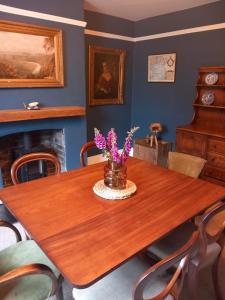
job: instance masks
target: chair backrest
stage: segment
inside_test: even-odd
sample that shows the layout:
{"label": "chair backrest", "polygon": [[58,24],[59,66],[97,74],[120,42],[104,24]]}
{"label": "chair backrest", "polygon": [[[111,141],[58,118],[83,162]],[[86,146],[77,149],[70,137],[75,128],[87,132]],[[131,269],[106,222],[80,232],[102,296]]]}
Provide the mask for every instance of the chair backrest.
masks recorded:
{"label": "chair backrest", "polygon": [[208,231],[208,226],[212,220],[223,211],[225,211],[225,197],[223,197],[219,202],[212,206],[207,210],[201,216],[197,216],[195,219],[195,223],[198,228],[199,228],[201,240],[201,245],[199,255],[200,255],[199,260],[199,265],[203,256],[205,256],[207,251],[207,246],[218,241],[225,228],[225,220],[219,224],[218,223],[218,227],[216,231],[212,233]]}
{"label": "chair backrest", "polygon": [[90,141],[86,143],[82,146],[82,147],[80,151],[80,162],[82,167],[86,166],[87,165],[86,162],[85,156],[88,150],[90,150],[92,148],[96,148],[96,146],[95,141]]}
{"label": "chair backrest", "polygon": [[[192,235],[188,242],[179,250],[154,265],[143,274],[136,284],[133,293],[133,300],[142,300],[146,299],[153,300],[164,300],[168,295],[172,295],[173,299],[180,300],[186,274],[190,285],[190,278],[197,282],[197,278],[193,272],[193,265],[196,271],[206,256],[207,252],[207,246],[217,241],[224,230],[225,221],[221,226],[217,233],[213,236],[208,235],[206,228],[208,223],[218,214],[225,210],[225,202],[221,201],[211,207],[203,215],[195,217],[195,223],[198,229]],[[145,293],[146,287],[151,287],[149,283],[161,274],[175,265],[178,265],[173,275],[163,290],[155,296],[150,298]],[[191,286],[189,286],[189,292],[192,300],[199,299],[195,291],[191,291]],[[220,200],[225,200],[225,196],[224,198]]]}
{"label": "chair backrest", "polygon": [[15,160],[11,167],[11,177],[13,184],[19,184],[20,182],[18,176],[18,172],[20,168],[24,165],[34,161],[41,161],[43,160],[52,162],[55,168],[55,170],[54,174],[59,174],[61,170],[61,166],[59,161],[57,157],[52,154],[43,152],[36,152],[38,153],[33,153],[27,154]]}
{"label": "chair backrest", "polygon": [[169,152],[168,157],[168,169],[170,169],[176,171],[185,175],[190,176],[194,178],[198,178],[206,162],[206,160],[202,158],[194,156],[187,154],[176,152]]}

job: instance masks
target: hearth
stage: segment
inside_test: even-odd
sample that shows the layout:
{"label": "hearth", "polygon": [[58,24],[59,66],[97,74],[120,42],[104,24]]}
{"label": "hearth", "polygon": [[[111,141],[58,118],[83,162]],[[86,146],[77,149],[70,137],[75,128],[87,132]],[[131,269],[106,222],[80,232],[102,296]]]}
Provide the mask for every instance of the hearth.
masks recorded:
{"label": "hearth", "polygon": [[[4,187],[8,186],[12,184],[11,180],[10,171],[12,163],[18,158],[26,154],[36,152],[44,152],[51,153],[57,156],[60,161],[63,170],[65,170],[65,144],[64,133],[63,129],[50,129],[46,130],[40,130],[32,131],[21,133],[16,133],[5,136],[0,138],[0,165],[2,176],[2,182]],[[46,176],[54,173],[54,168],[51,163],[49,163],[42,161],[44,162],[33,162],[26,166],[22,167],[20,173],[18,174],[21,181],[27,181]]]}

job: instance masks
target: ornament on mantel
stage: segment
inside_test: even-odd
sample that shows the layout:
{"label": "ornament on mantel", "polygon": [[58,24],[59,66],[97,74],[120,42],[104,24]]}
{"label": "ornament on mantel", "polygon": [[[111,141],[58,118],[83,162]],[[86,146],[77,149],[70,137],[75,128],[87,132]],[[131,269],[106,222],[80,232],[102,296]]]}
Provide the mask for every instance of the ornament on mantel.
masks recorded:
{"label": "ornament on mantel", "polygon": [[24,107],[28,110],[39,110],[40,108],[40,103],[38,102],[31,102],[26,104],[24,103],[23,102]]}

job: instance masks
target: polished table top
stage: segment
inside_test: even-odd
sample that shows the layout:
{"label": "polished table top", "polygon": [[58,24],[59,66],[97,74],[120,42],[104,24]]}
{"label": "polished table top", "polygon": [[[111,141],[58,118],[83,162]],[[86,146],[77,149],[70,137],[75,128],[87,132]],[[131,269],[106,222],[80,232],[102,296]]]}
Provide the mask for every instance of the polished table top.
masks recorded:
{"label": "polished table top", "polygon": [[95,183],[103,177],[103,163],[98,164],[25,183],[0,190],[0,198],[20,221],[38,244],[55,264],[64,276],[73,284],[78,287],[86,286],[92,283],[176,227],[205,209],[225,195],[225,188],[208,182],[186,176],[134,158],[127,160],[128,178],[137,184],[137,193],[128,199],[116,201],[105,200],[94,194],[92,189]]}

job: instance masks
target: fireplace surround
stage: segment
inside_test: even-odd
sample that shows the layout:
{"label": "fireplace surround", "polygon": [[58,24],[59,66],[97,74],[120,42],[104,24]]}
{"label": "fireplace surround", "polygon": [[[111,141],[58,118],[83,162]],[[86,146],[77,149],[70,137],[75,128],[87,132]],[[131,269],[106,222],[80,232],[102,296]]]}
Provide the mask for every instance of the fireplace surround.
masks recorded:
{"label": "fireplace surround", "polygon": [[[1,172],[4,173],[4,187],[10,184],[9,176],[5,177],[6,168],[9,171],[11,164],[16,157],[11,154],[16,151],[23,149],[23,153],[27,153],[26,148],[33,148],[32,151],[40,150],[49,151],[57,155],[62,165],[62,171],[69,170],[80,167],[79,156],[80,148],[86,141],[86,130],[85,107],[79,106],[61,106],[55,107],[42,108],[38,111],[31,111],[23,109],[5,110],[0,110],[0,187],[3,187]],[[38,149],[34,147],[42,145]],[[13,152],[11,148],[14,148]]]}

